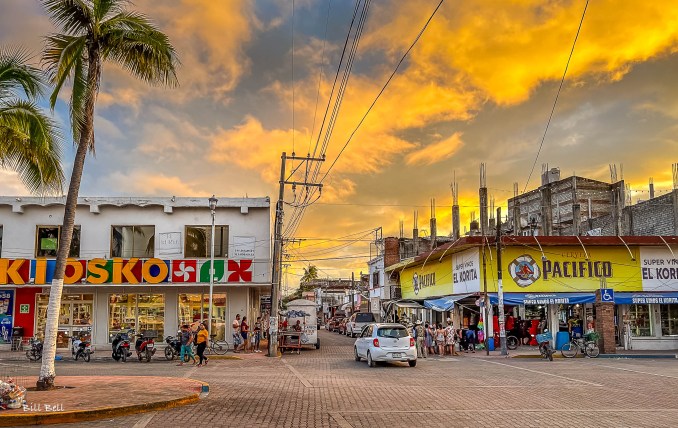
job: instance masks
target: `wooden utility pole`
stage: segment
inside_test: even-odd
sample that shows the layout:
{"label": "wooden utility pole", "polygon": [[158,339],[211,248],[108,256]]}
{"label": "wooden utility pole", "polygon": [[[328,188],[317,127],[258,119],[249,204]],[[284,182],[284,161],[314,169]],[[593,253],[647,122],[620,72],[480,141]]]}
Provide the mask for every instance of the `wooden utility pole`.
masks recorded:
{"label": "wooden utility pole", "polygon": [[352,315],[355,311],[355,287],[354,276],[354,272],[352,272],[351,277],[351,309],[352,307],[351,311]]}
{"label": "wooden utility pole", "polygon": [[276,206],[276,211],[274,229],[274,243],[272,260],[271,291],[271,311],[269,323],[269,332],[268,357],[277,357],[278,345],[277,335],[278,331],[278,315],[279,299],[281,280],[283,244],[282,230],[284,215],[284,189],[286,184],[295,186],[298,185],[306,187],[317,187],[322,189],[322,184],[288,181],[285,176],[286,170],[286,162],[289,160],[298,160],[302,162],[308,162],[317,161],[321,162],[325,160],[324,156],[321,158],[301,157],[297,157],[293,154],[288,157],[284,151],[281,157],[281,171],[279,185],[279,196]]}

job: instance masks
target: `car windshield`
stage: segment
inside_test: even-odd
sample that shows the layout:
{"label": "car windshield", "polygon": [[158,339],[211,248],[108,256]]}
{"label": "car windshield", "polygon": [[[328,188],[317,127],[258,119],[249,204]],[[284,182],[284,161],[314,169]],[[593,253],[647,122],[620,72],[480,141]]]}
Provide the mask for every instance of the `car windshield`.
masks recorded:
{"label": "car windshield", "polygon": [[357,314],[356,315],[355,322],[363,323],[366,322],[372,322],[374,321],[374,317],[372,313],[359,313]]}
{"label": "car windshield", "polygon": [[381,337],[394,338],[403,338],[408,336],[408,333],[406,329],[402,327],[388,327],[384,328],[378,328],[377,336]]}

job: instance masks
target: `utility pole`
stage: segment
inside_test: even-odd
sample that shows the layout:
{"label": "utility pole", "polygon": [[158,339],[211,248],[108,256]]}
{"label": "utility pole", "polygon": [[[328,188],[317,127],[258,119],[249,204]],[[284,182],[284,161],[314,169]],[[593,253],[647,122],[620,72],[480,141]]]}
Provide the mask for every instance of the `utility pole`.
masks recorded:
{"label": "utility pole", "polygon": [[351,313],[352,315],[355,311],[355,273],[351,271]]}
{"label": "utility pole", "polygon": [[497,207],[497,214],[496,237],[497,261],[498,294],[499,329],[500,337],[501,355],[504,356],[508,355],[507,351],[506,340],[505,322],[504,301],[502,279],[502,261],[501,253],[502,249],[501,234],[501,207]]}
{"label": "utility pole", "polygon": [[[489,341],[488,335],[489,329],[489,301],[487,291],[487,284],[486,261],[486,257],[485,242],[484,240],[482,251],[482,267],[483,283],[484,297],[483,295],[484,303],[484,308],[483,312],[484,316],[484,344],[487,356],[489,356],[489,349],[488,345]],[[485,239],[485,237],[482,238]]]}
{"label": "utility pole", "polygon": [[300,185],[306,187],[318,187],[322,192],[322,184],[302,182],[288,181],[285,176],[286,170],[286,162],[289,160],[298,160],[302,162],[324,161],[326,157],[318,158],[311,158],[310,154],[306,157],[296,157],[294,153],[288,157],[284,151],[281,157],[281,171],[279,185],[279,196],[276,206],[276,211],[274,229],[274,243],[272,264],[271,287],[271,311],[269,323],[269,332],[268,357],[277,357],[278,345],[277,335],[278,331],[278,315],[279,297],[281,281],[283,242],[282,232],[284,211],[284,189],[286,184],[295,186]]}

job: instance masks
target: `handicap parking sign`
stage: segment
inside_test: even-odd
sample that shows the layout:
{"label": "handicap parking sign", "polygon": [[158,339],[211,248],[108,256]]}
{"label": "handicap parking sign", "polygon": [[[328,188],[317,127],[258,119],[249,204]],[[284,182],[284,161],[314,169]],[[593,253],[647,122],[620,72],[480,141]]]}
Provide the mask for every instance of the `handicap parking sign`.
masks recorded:
{"label": "handicap parking sign", "polygon": [[610,303],[614,303],[614,290],[612,289],[601,289],[601,301],[603,302]]}

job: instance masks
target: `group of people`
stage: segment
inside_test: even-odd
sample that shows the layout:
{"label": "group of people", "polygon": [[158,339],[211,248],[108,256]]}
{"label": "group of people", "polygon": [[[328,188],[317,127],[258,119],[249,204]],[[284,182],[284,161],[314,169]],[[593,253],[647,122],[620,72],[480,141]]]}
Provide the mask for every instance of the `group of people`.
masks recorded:
{"label": "group of people", "polygon": [[234,348],[234,352],[250,352],[261,353],[260,344],[262,332],[262,326],[261,317],[257,317],[253,330],[251,329],[246,316],[240,318],[240,314],[237,314],[232,324]]}
{"label": "group of people", "polygon": [[[184,356],[187,354],[192,361],[192,365],[202,366],[208,364],[208,358],[203,355],[206,348],[209,335],[207,328],[203,323],[198,323],[195,331],[187,324],[181,325],[179,338],[181,343],[180,356],[180,361],[179,366],[184,366]],[[195,342],[197,355],[199,358],[199,362],[193,352],[193,345]]]}
{"label": "group of people", "polygon": [[449,319],[445,328],[442,323],[437,324],[433,323],[423,323],[420,320],[416,321],[412,332],[416,345],[418,358],[426,358],[430,355],[436,354],[440,356],[448,355],[453,356],[459,355],[457,351],[457,345],[460,345],[460,349],[467,353],[470,351],[475,353],[475,334],[471,329],[466,332],[455,328]]}

